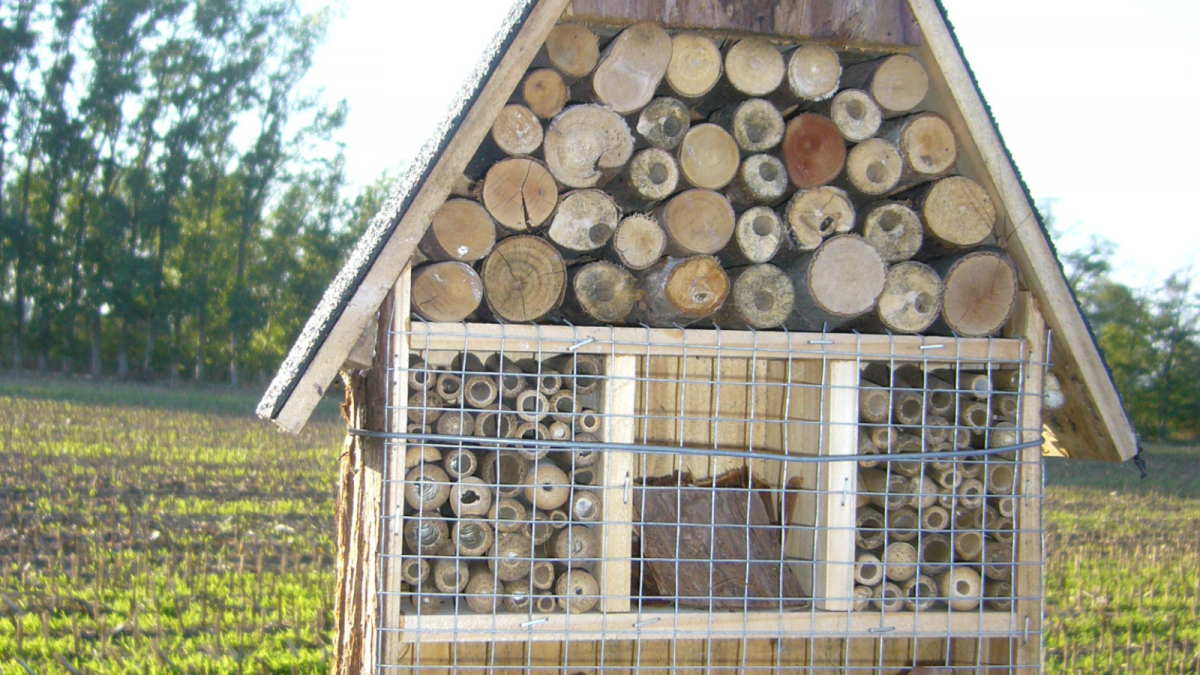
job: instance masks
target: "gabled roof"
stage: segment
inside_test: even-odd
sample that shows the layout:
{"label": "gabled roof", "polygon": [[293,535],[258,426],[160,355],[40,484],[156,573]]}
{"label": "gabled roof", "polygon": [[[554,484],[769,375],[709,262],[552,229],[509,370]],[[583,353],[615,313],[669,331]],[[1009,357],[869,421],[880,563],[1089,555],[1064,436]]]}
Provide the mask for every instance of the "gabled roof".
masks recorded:
{"label": "gabled roof", "polygon": [[1040,305],[1053,335],[1051,359],[1068,401],[1064,409],[1045,413],[1062,446],[1073,456],[1117,461],[1131,458],[1138,451],[1138,443],[1094,338],[1080,312],[1026,185],[1019,175],[938,0],[879,0],[866,8],[850,0],[822,3],[819,9],[791,0],[762,4],[718,0],[638,3],[577,0],[568,10],[569,0],[522,0],[517,2],[436,132],[407,171],[316,308],[259,405],[257,413],[290,431],[299,431],[349,355],[414,252],[435,211],[448,194],[565,8],[575,18],[616,26],[651,19],[676,27],[768,32],[791,38],[814,39],[877,49],[883,44],[895,51],[913,50],[929,71],[935,110],[947,117],[962,141],[961,169],[987,186],[1004,210],[1001,236]]}

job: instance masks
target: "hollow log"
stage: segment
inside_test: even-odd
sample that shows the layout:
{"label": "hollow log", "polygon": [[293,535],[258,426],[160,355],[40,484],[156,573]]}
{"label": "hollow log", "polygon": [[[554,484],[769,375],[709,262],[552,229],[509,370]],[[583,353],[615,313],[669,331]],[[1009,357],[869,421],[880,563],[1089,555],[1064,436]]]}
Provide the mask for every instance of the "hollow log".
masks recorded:
{"label": "hollow log", "polygon": [[736,224],[734,211],[728,200],[717,192],[701,189],[692,189],[680,193],[658,208],[655,215],[668,240],[666,250],[667,254],[676,256],[709,255],[717,253],[730,241]]}
{"label": "hollow log", "polygon": [[554,247],[540,238],[525,235],[507,238],[498,243],[491,254],[484,261],[481,274],[487,304],[492,313],[504,321],[515,323],[535,321],[542,318],[559,307],[564,297],[566,288],[566,268],[562,257]]}
{"label": "hollow log", "polygon": [[911,259],[920,250],[923,239],[923,227],[916,213],[901,203],[884,201],[871,204],[862,216],[860,232],[866,241],[876,249],[886,263],[896,263]]}
{"label": "hollow log", "polygon": [[801,255],[787,270],[795,286],[795,303],[792,315],[787,322],[790,329],[817,331],[831,330],[873,309],[882,291],[885,278],[885,266],[875,249],[857,235],[838,235],[826,241],[815,250]]}
{"label": "hollow log", "polygon": [[605,191],[593,189],[571,191],[563,197],[547,229],[547,235],[565,256],[572,258],[601,249],[606,245],[619,223],[621,215],[616,203]]}
{"label": "hollow log", "polygon": [[831,186],[825,186],[812,189],[799,191],[795,193],[785,208],[784,215],[793,242],[800,251],[812,251],[822,244],[826,237],[851,231],[855,222],[855,212],[854,207],[845,191]]}
{"label": "hollow log", "polygon": [[517,233],[533,230],[541,226],[553,214],[558,202],[558,188],[551,173],[539,161],[529,158],[513,158],[498,162],[489,169],[484,180],[481,196],[483,204],[498,224],[510,231]]}
{"label": "hollow log", "polygon": [[997,334],[1007,321],[1015,306],[1019,289],[1017,271],[1011,259],[999,249],[983,248],[929,262],[930,267],[940,274],[944,283],[943,305],[940,324],[942,329],[964,337],[982,337]]}
{"label": "hollow log", "polygon": [[860,328],[867,332],[880,332],[882,328],[893,333],[912,334],[924,332],[938,317],[941,311],[943,290],[940,278],[930,267],[916,261],[908,261],[890,267],[887,272],[883,289],[874,312],[861,322]]}
{"label": "hollow log", "polygon": [[625,120],[608,108],[596,105],[578,105],[569,107],[552,120],[545,134],[543,145],[546,164],[552,176],[564,185],[574,188],[587,188],[599,186],[619,173],[632,156],[634,143],[632,134]]}
{"label": "hollow log", "polygon": [[482,259],[490,252],[496,241],[496,225],[485,208],[477,202],[464,199],[448,199],[435,213],[428,229],[420,242],[420,250],[430,261],[437,262],[449,261],[472,262]]}
{"label": "hollow log", "polygon": [[878,104],[885,117],[892,117],[906,113],[914,109],[924,100],[929,88],[928,75],[920,62],[908,55],[894,55],[850,66],[843,69],[840,86],[847,89],[861,89],[867,91]]}
{"label": "hollow log", "polygon": [[766,263],[776,256],[786,238],[782,221],[774,211],[765,206],[756,206],[745,211],[738,217],[733,236],[728,244],[720,254],[720,260],[730,266],[737,266]]}
{"label": "hollow log", "polygon": [[728,185],[736,173],[740,162],[740,155],[738,145],[730,134],[716,124],[707,123],[691,127],[684,137],[677,151],[681,176],[686,182],[694,187],[713,190],[720,189]]}
{"label": "hollow log", "polygon": [[893,143],[897,148],[902,159],[901,177],[891,191],[898,191],[945,176],[956,166],[958,153],[956,139],[950,124],[941,116],[935,113],[925,112],[886,121],[879,130],[879,137]]}
{"label": "hollow log", "polygon": [[882,122],[882,113],[878,105],[866,92],[856,89],[845,89],[830,99],[812,107],[811,111],[829,117],[845,140],[855,144],[876,136]]}
{"label": "hollow log", "polygon": [[829,183],[841,173],[845,164],[847,153],[842,136],[833,122],[826,117],[815,113],[802,113],[791,120],[787,125],[783,143],[783,157],[793,184],[802,189],[814,188]]}
{"label": "hollow log", "polygon": [[411,296],[413,310],[426,321],[443,322],[464,322],[475,313],[484,298],[484,287],[482,281],[473,268],[463,262],[441,262],[421,267],[412,276]]}
{"label": "hollow log", "polygon": [[694,256],[685,258],[671,257],[665,258],[645,272],[640,282],[642,294],[636,310],[638,320],[648,325],[659,327],[684,326],[712,315],[721,307],[730,290],[729,278],[716,259],[710,256]]}
{"label": "hollow log", "polygon": [[598,261],[570,270],[570,290],[566,307],[568,313],[582,322],[594,322],[604,325],[622,324],[632,311],[636,302],[637,282],[629,271],[610,262]]}
{"label": "hollow log", "polygon": [[769,264],[759,264],[733,270],[730,274],[731,291],[724,304],[714,317],[714,322],[723,328],[747,329],[769,329],[778,327],[790,316],[794,302],[794,289],[790,279],[778,268]]}
{"label": "hollow log", "polygon": [[731,184],[727,187],[725,194],[732,204],[741,209],[756,205],[773,205],[778,203],[786,196],[789,186],[786,168],[781,160],[770,154],[756,154],[748,157],[743,160]]}
{"label": "hollow log", "polygon": [[770,102],[763,99],[750,99],[724,107],[711,115],[710,121],[724,128],[732,137],[739,148],[748,154],[765,152],[779,145],[783,138],[785,127],[784,119],[777,108]]}
{"label": "hollow log", "polygon": [[636,112],[648,104],[666,73],[672,57],[672,42],[670,37],[658,24],[643,22],[627,27],[603,51],[589,83],[597,101],[609,107],[618,114],[626,115]]}
{"label": "hollow log", "polygon": [[663,97],[652,100],[640,113],[635,127],[640,145],[646,145],[672,151],[681,143],[690,126],[690,114],[686,104],[674,98]]}
{"label": "hollow log", "polygon": [[668,238],[653,215],[635,214],[622,219],[610,243],[613,252],[619,261],[630,270],[639,271],[647,269],[664,255]]}
{"label": "hollow log", "polygon": [[674,194],[679,184],[680,174],[679,167],[674,156],[666,150],[652,147],[637,152],[618,178],[604,188],[625,211],[644,211]]}
{"label": "hollow log", "polygon": [[891,193],[899,183],[903,173],[903,160],[897,147],[890,141],[880,138],[872,138],[855,145],[850,151],[846,160],[844,184],[856,192],[871,197],[875,197]]}

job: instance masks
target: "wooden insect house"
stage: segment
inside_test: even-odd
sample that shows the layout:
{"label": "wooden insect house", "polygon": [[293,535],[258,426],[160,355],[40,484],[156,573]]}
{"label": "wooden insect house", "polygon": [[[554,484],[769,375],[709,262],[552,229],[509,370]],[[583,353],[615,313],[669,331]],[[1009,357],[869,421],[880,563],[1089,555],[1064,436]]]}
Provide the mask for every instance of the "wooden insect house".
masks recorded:
{"label": "wooden insect house", "polygon": [[346,383],[347,442],[341,459],[336,672],[823,672],[903,673],[922,666],[957,672],[1040,672],[1043,625],[1042,455],[1048,446],[1076,457],[1121,461],[1137,453],[1136,438],[1039,220],[936,0],[528,0],[518,3],[445,121],[371,225],[311,318],[260,406],[259,414],[295,432],[339,373]]}

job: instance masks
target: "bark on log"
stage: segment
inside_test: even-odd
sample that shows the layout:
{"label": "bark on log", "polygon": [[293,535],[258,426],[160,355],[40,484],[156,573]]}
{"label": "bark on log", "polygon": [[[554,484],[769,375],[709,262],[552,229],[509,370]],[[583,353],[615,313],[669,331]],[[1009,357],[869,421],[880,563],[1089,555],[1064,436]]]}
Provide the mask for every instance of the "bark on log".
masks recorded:
{"label": "bark on log", "polygon": [[481,276],[489,309],[500,319],[514,323],[537,321],[559,307],[565,295],[566,283],[566,268],[562,257],[554,247],[540,238],[526,235],[507,238],[499,242],[483,264]]}
{"label": "bark on log", "polygon": [[557,70],[547,68],[529,71],[521,85],[521,99],[531,112],[541,119],[550,119],[562,112],[570,97],[570,90],[562,76]]}
{"label": "bark on log", "polygon": [[764,205],[748,209],[738,218],[732,239],[718,257],[729,266],[737,266],[766,263],[773,259],[780,250],[786,238],[782,221],[774,211]]}
{"label": "bark on log", "polygon": [[677,151],[681,175],[687,183],[695,187],[712,190],[717,190],[727,186],[737,172],[740,160],[740,152],[737,144],[730,134],[716,124],[707,123],[692,127],[685,135]]}
{"label": "bark on log", "polygon": [[964,337],[982,337],[997,334],[1007,321],[1013,310],[1019,288],[1016,268],[1010,258],[999,249],[983,248],[929,262],[930,266],[941,275],[945,288],[940,327]]}
{"label": "bark on log", "polygon": [[627,115],[638,111],[649,103],[666,72],[672,57],[672,44],[670,36],[658,24],[643,22],[627,27],[606,47],[590,80],[590,85],[597,100],[621,115]]}
{"label": "bark on log", "polygon": [[543,141],[545,159],[550,172],[564,185],[575,188],[597,187],[618,173],[633,154],[633,137],[624,119],[609,109],[595,105],[571,106],[553,119]]}
{"label": "bark on log", "polygon": [[910,261],[891,266],[887,273],[883,290],[874,314],[866,319],[860,328],[868,332],[880,332],[882,328],[894,333],[914,334],[923,332],[931,326],[940,314],[942,301],[942,283],[935,271],[921,263]]}
{"label": "bark on log", "polygon": [[538,228],[547,220],[556,208],[558,200],[558,190],[552,175],[540,162],[530,158],[513,158],[496,163],[487,171],[482,190],[482,202],[499,225],[513,232],[520,233]]}
{"label": "bark on log", "polygon": [[882,113],[878,105],[866,92],[856,89],[848,89],[842,91],[831,99],[813,107],[812,111],[829,117],[845,140],[854,143],[864,141],[875,136],[882,124]]}
{"label": "bark on log", "polygon": [[483,299],[484,289],[481,279],[472,267],[464,263],[451,261],[431,264],[420,268],[413,274],[411,292],[413,310],[426,321],[441,322],[464,322],[475,313]]}
{"label": "bark on log", "polygon": [[838,91],[842,70],[838,54],[827,46],[812,44],[799,47],[788,55],[786,78],[790,95],[796,99],[815,102],[829,99]]}
{"label": "bark on log", "polygon": [[695,256],[684,258],[669,257],[659,262],[644,274],[640,283],[642,293],[636,312],[638,320],[650,326],[661,327],[684,326],[712,315],[721,307],[729,292],[730,286],[729,279],[717,260],[710,256]]}
{"label": "bark on log", "polygon": [[846,192],[836,187],[825,186],[797,192],[788,203],[784,211],[784,217],[793,241],[797,248],[803,251],[810,251],[816,249],[826,237],[851,231],[855,221],[855,210]]}
{"label": "bark on log", "polygon": [[738,269],[730,273],[731,290],[724,304],[714,317],[714,322],[722,328],[745,329],[766,329],[777,328],[790,316],[794,302],[794,290],[791,280],[778,268],[769,264],[760,264]]}
{"label": "bark on log", "polygon": [[648,268],[664,255],[667,243],[667,237],[654,216],[643,214],[634,214],[622,220],[610,243],[613,252],[621,264],[634,271],[640,271]]}
{"label": "bark on log", "polygon": [[587,189],[569,192],[563,198],[547,230],[547,236],[566,256],[571,258],[601,249],[606,245],[620,220],[621,214],[616,204],[610,196],[601,190]]}
{"label": "bark on log", "polygon": [[672,39],[672,53],[665,77],[668,87],[679,98],[690,101],[696,101],[710,92],[720,80],[723,72],[722,55],[716,43],[710,38],[700,33],[683,32],[675,35]]}
{"label": "bark on log", "polygon": [[786,168],[781,160],[770,154],[756,154],[748,157],[741,163],[733,181],[725,192],[731,203],[742,208],[758,204],[774,205],[780,202],[786,194],[789,186]]}
{"label": "bark on log", "polygon": [[920,62],[908,55],[895,55],[846,67],[843,71],[841,82],[842,88],[853,88],[866,90],[879,105],[886,118],[906,113],[917,107],[925,97],[929,86],[928,75]]}
{"label": "bark on log", "polygon": [[665,150],[658,148],[647,148],[636,153],[620,176],[604,188],[626,212],[646,210],[674,193],[678,187],[680,171],[675,157]]}
{"label": "bark on log", "polygon": [[993,233],[997,216],[995,208],[985,189],[973,180],[962,176],[952,176],[917,188],[906,194],[905,198],[920,216],[925,225],[926,239],[932,239],[949,247],[965,247],[978,245]]}
{"label": "bark on log", "polygon": [[543,129],[537,115],[529,108],[523,105],[509,104],[501,110],[491,128],[491,138],[501,150],[509,155],[531,155],[541,147],[543,137]]}
{"label": "bark on log", "polygon": [[496,224],[483,206],[476,202],[464,199],[449,199],[435,213],[428,229],[420,242],[420,250],[430,260],[436,262],[450,261],[473,262],[482,259],[492,250],[496,240]]}
{"label": "bark on log", "polygon": [[725,56],[725,76],[730,85],[740,94],[745,97],[763,97],[777,90],[784,79],[786,68],[784,58],[775,45],[763,38],[747,38],[737,42],[728,49]]}
{"label": "bark on log", "polygon": [[896,263],[911,259],[920,250],[923,239],[923,227],[917,214],[905,205],[895,202],[878,202],[868,207],[862,218],[861,235],[878,251],[885,262]]}
{"label": "bark on log", "polygon": [[597,322],[602,325],[611,325],[623,323],[632,311],[636,301],[637,283],[633,275],[623,268],[610,262],[598,261],[573,269],[570,274],[570,291],[567,307],[575,318],[588,323]]}
{"label": "bark on log", "polygon": [[640,145],[644,144],[666,150],[672,150],[678,146],[690,127],[690,112],[684,103],[674,98],[662,97],[653,100],[639,115],[636,127]]}
{"label": "bark on log", "polygon": [[554,27],[548,35],[543,49],[535,63],[543,63],[554,67],[570,78],[581,78],[590,74],[595,68],[599,59],[599,46],[597,36],[585,26],[568,23],[563,23]]}
{"label": "bark on log", "polygon": [[804,253],[787,270],[795,286],[795,306],[787,324],[792,329],[817,331],[831,330],[873,309],[882,291],[885,278],[885,266],[875,249],[857,235],[838,235],[825,242],[814,251]]}
{"label": "bark on log", "polygon": [[792,119],[787,126],[783,143],[783,158],[792,181],[798,188],[807,189],[827,184],[841,173],[846,161],[846,150],[843,138],[837,128],[829,118],[815,113],[804,113]]}
{"label": "bark on log", "polygon": [[954,133],[949,123],[937,113],[926,112],[890,120],[883,124],[878,135],[896,145],[902,159],[902,176],[892,191],[898,191],[945,176],[956,166],[958,154],[957,145]]}
{"label": "bark on log", "polygon": [[872,138],[858,144],[851,149],[847,157],[844,183],[854,191],[870,197],[876,197],[893,192],[903,176],[903,160],[897,147],[892,142],[879,138]]}
{"label": "bark on log", "polygon": [[710,121],[727,130],[741,150],[749,154],[765,152],[776,146],[782,141],[785,129],[785,122],[778,109],[770,102],[763,99],[751,99],[725,107],[717,111],[710,117]]}
{"label": "bark on log", "polygon": [[666,253],[676,256],[709,255],[719,252],[732,237],[735,225],[735,213],[727,199],[720,194],[710,190],[694,189],[680,193],[658,209],[655,214],[668,239]]}

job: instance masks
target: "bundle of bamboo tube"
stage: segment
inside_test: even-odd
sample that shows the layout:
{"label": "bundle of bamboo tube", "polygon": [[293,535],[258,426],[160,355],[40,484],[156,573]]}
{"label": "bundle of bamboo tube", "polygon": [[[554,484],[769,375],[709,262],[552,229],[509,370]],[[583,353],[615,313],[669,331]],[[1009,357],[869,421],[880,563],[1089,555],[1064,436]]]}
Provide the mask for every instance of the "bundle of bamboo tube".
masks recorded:
{"label": "bundle of bamboo tube", "polygon": [[929,82],[922,64],[904,53],[846,65],[842,54],[822,45],[779,46],[762,38],[720,38],[643,23],[628,27],[605,45],[585,26],[565,23],[555,27],[451,196],[436,213],[419,247],[425,263],[415,270],[412,285],[413,310],[426,320],[452,322],[491,318],[509,323],[569,320],[576,324],[682,326],[701,322],[727,328],[882,331],[980,336],[996,334],[1008,319],[1018,290],[1016,267],[995,245],[996,210],[984,186],[955,173],[959,144],[947,119],[922,109]]}
{"label": "bundle of bamboo tube", "polygon": [[[542,361],[510,361],[495,354],[485,360],[466,352],[455,357],[448,369],[431,368],[415,357],[407,369],[410,393],[407,410],[410,433],[426,437],[410,441],[405,451],[402,577],[417,611],[429,613],[459,597],[476,613],[493,613],[503,608],[516,613],[585,612],[594,608],[600,600],[600,587],[591,570],[602,549],[593,526],[602,520],[603,506],[597,483],[601,453],[577,444],[597,441],[602,415],[583,403],[599,400],[603,364],[598,357],[577,354]],[[555,441],[551,444],[528,444],[521,440]]]}
{"label": "bundle of bamboo tube", "polygon": [[[1020,371],[984,371],[899,365],[893,368],[874,362],[863,367],[860,384],[859,495],[856,521],[855,608],[862,610],[873,607],[882,611],[924,611],[946,605],[951,611],[970,611],[983,602],[989,610],[1012,611],[1016,509],[1015,490],[1019,465],[1012,450],[988,455],[936,457],[939,452],[997,449],[1018,444]],[[935,457],[905,461],[896,456],[906,453],[935,453]]]}

